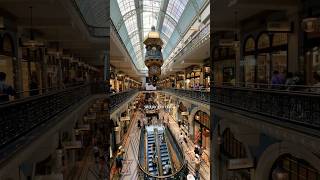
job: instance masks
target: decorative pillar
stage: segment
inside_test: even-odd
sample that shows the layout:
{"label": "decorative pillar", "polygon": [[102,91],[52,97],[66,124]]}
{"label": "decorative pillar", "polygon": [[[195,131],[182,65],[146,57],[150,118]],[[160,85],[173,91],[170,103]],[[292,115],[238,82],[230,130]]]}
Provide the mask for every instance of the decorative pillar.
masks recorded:
{"label": "decorative pillar", "polygon": [[240,46],[236,46],[238,47],[234,47],[235,55],[235,85],[238,86],[240,81],[241,81],[240,78],[240,57],[241,59],[240,54]]}
{"label": "decorative pillar", "polygon": [[287,63],[288,72],[290,72],[294,73],[299,71],[299,34],[301,30],[300,25],[300,21],[299,14],[296,12],[292,13],[294,14],[288,14],[289,20],[291,22],[293,22],[293,29],[294,31],[292,33],[288,33],[288,65]]}
{"label": "decorative pillar", "polygon": [[42,88],[45,89],[41,91],[44,93],[47,91],[48,84],[47,86],[47,57],[45,55],[45,50],[43,47],[40,52],[40,62],[41,76],[41,80]]}

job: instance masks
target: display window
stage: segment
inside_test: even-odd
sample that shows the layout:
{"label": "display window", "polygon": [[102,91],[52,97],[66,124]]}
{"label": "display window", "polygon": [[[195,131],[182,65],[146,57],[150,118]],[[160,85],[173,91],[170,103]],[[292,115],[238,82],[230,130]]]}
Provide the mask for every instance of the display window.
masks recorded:
{"label": "display window", "polygon": [[243,69],[243,79],[246,85],[250,87],[265,87],[264,84],[270,84],[271,82],[272,73],[277,70],[278,71],[285,76],[287,72],[287,66],[288,62],[287,57],[287,53],[288,33],[262,33],[257,40],[257,46],[255,46],[255,41],[253,37],[249,37],[245,43],[244,52],[244,59],[241,65]]}

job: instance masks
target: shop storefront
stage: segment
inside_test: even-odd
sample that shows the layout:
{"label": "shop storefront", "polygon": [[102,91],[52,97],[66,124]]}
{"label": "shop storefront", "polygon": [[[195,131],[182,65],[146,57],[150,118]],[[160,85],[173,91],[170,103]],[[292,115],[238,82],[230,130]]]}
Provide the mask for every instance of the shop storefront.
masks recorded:
{"label": "shop storefront", "polygon": [[271,84],[271,80],[273,72],[278,71],[284,78],[287,74],[288,54],[288,33],[278,33],[262,32],[256,39],[252,36],[249,36],[244,42],[244,46],[243,50],[244,58],[240,64],[243,72],[244,77],[241,78],[245,82],[246,86],[252,87],[256,85],[253,84],[261,84],[257,86],[263,86],[263,84]]}
{"label": "shop storefront", "polygon": [[2,40],[3,44],[2,45],[2,49],[0,55],[0,72],[2,72],[6,73],[6,84],[10,85],[10,86],[14,87],[14,65],[13,61],[14,51],[14,46],[11,39],[8,35],[5,35]]}
{"label": "shop storefront", "polygon": [[200,145],[205,149],[210,148],[210,119],[208,114],[202,111],[197,111],[194,117],[194,137],[195,143]]}
{"label": "shop storefront", "polygon": [[214,58],[215,62],[214,63],[214,69],[215,83],[218,85],[234,85],[235,81],[235,53],[232,47],[221,47],[215,49]]}
{"label": "shop storefront", "polygon": [[204,80],[203,85],[205,89],[209,89],[210,87],[210,76],[211,70],[210,65],[205,65],[204,68]]}
{"label": "shop storefront", "polygon": [[185,87],[185,76],[183,72],[179,72],[178,74],[177,72],[176,79],[176,88],[180,89],[184,89]]}

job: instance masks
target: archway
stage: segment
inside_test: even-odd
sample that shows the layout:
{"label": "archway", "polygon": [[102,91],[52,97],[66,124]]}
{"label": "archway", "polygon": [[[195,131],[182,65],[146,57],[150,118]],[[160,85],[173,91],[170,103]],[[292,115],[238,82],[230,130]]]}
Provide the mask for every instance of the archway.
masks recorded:
{"label": "archway", "polygon": [[255,177],[256,180],[269,180],[269,176],[275,163],[282,155],[289,154],[294,157],[298,159],[302,159],[307,162],[311,166],[315,168],[319,171],[320,163],[320,159],[313,152],[308,149],[306,149],[302,146],[300,146],[291,142],[281,142],[279,143],[275,143],[271,145],[264,151],[259,160],[257,164],[256,170]]}
{"label": "archway", "polygon": [[199,144],[201,146],[205,149],[209,149],[210,147],[210,115],[205,112],[201,110],[200,110],[196,112],[193,119],[194,123],[194,140],[195,144]]}

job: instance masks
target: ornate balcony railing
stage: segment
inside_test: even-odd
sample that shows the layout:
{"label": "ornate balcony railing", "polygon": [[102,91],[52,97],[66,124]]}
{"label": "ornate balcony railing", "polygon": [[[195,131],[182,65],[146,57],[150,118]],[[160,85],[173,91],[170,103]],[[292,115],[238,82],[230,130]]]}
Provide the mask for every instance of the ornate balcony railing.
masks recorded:
{"label": "ornate balcony railing", "polygon": [[246,88],[221,86],[219,87],[215,87],[215,92],[212,98],[212,102],[216,104],[225,106],[253,113],[270,117],[276,120],[279,120],[305,126],[316,129],[320,129],[320,94],[303,92],[293,92],[282,90],[260,89]]}
{"label": "ornate balcony railing", "polygon": [[85,84],[81,85],[47,93],[45,95],[41,95],[18,100],[11,102],[0,104],[0,149],[4,147],[8,144],[14,141],[30,132],[35,128],[45,123],[52,118],[60,113],[64,112],[67,108],[77,103],[81,100],[90,95],[96,93],[102,93],[103,91],[98,92],[96,84]]}
{"label": "ornate balcony railing", "polygon": [[208,104],[210,103],[210,97],[212,103],[218,105],[222,105],[222,107],[232,108],[253,114],[260,115],[271,118],[274,120],[300,125],[314,129],[320,129],[320,95],[319,93],[292,91],[284,90],[251,88],[227,86],[216,86],[211,96],[209,91],[202,91],[179,89],[164,89],[163,91],[176,94],[178,96],[185,97],[190,99]]}
{"label": "ornate balcony railing", "polygon": [[175,94],[179,96],[184,97],[191,99],[195,101],[199,101],[203,103],[208,104],[210,103],[210,92],[208,91],[196,90],[178,89],[168,88],[170,89],[163,89],[163,91]]}
{"label": "ornate balcony railing", "polygon": [[139,91],[137,90],[127,90],[129,91],[119,92],[121,93],[110,94],[110,102],[109,106],[110,112],[112,112],[117,108],[123,103],[130,98],[136,93]]}

